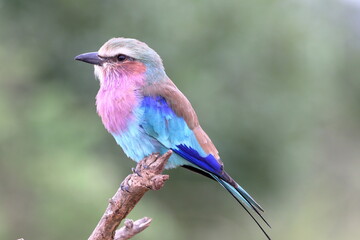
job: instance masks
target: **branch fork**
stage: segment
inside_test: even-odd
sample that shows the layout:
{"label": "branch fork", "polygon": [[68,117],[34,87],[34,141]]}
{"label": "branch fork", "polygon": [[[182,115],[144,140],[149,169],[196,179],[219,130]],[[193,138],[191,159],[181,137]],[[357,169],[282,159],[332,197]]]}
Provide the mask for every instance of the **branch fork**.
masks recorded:
{"label": "branch fork", "polygon": [[138,163],[133,173],[126,177],[113,197],[109,201],[108,207],[88,240],[124,240],[129,239],[145,229],[150,225],[152,218],[145,217],[136,221],[129,220],[125,220],[124,226],[117,230],[116,230],[121,222],[130,212],[148,190],[157,190],[161,189],[169,178],[169,175],[162,175],[165,166],[172,153],[171,150],[163,155],[156,153],[146,157]]}

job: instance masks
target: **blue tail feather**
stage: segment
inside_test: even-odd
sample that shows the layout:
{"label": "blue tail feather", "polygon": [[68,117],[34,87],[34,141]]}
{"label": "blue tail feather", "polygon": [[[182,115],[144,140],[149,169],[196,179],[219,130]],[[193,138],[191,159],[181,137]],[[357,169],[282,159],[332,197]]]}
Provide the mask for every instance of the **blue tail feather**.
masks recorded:
{"label": "blue tail feather", "polygon": [[217,181],[233,196],[244,209],[250,216],[255,222],[264,234],[269,240],[271,240],[271,239],[264,229],[257,220],[251,213],[244,205],[244,203],[245,203],[247,207],[252,208],[258,215],[266,224],[268,226],[271,228],[271,227],[268,223],[263,217],[251,203],[241,194],[239,190],[220,178],[213,174],[209,174]]}
{"label": "blue tail feather", "polygon": [[174,152],[190,162],[191,163],[197,166],[201,169],[215,174],[220,175],[222,171],[222,167],[217,161],[214,157],[214,156],[210,154],[205,157],[201,156],[196,150],[192,148],[182,144],[176,146],[177,148],[172,149]]}
{"label": "blue tail feather", "polygon": [[248,197],[252,198],[250,197],[252,196],[248,195],[247,196],[239,189],[242,189],[238,184],[239,188],[236,188],[231,185],[225,181],[212,174],[211,174],[213,178],[217,181],[227,190],[231,193],[238,202],[241,201],[241,202],[246,204],[249,208],[253,209],[261,219],[265,222],[267,226],[271,228],[270,224],[269,224],[255,207],[252,202],[248,200]]}
{"label": "blue tail feather", "polygon": [[258,209],[263,212],[264,212],[264,209],[252,198],[250,194],[247,193],[245,189],[244,189],[239,185],[237,183],[237,187],[235,188],[237,191],[238,192],[243,196],[244,196],[245,199]]}
{"label": "blue tail feather", "polygon": [[251,217],[269,240],[270,238],[258,221],[251,213],[248,208],[252,209],[265,223],[265,224],[271,228],[269,224],[260,213],[259,210],[264,211],[260,205],[240,186],[224,171],[222,167],[214,157],[210,154],[206,156],[202,156],[194,149],[185,145],[177,145],[177,148],[171,149],[177,154],[188,161],[189,161],[190,171],[192,167],[199,170],[195,172],[204,172],[204,175],[212,178],[221,184],[241,205]]}

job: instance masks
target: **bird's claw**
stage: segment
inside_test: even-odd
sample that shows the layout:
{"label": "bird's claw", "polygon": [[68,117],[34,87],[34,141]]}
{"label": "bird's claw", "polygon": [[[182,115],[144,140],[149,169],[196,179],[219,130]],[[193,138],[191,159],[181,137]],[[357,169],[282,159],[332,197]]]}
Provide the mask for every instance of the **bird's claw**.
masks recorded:
{"label": "bird's claw", "polygon": [[132,170],[132,172],[136,174],[140,177],[142,177],[142,176],[139,171],[134,168],[130,169]]}
{"label": "bird's claw", "polygon": [[127,185],[121,184],[120,187],[121,190],[124,191],[129,192],[127,193],[131,192],[129,190],[129,186]]}

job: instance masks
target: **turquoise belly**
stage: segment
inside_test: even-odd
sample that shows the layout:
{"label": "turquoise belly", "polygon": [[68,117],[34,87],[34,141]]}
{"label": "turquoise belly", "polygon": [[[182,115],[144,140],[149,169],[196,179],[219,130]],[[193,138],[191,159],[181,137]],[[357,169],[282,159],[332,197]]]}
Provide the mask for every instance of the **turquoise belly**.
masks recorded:
{"label": "turquoise belly", "polygon": [[[121,134],[112,134],[116,141],[118,145],[120,145],[126,155],[133,160],[137,162],[141,160],[145,157],[153,153],[160,152],[158,153],[163,154],[169,150],[169,149],[160,144],[157,140],[153,138],[146,134],[142,128],[140,127],[138,123],[134,122],[129,125],[127,130],[123,131]],[[167,169],[174,168],[181,165],[188,164],[188,162],[179,156],[177,154],[173,153],[165,167]]]}

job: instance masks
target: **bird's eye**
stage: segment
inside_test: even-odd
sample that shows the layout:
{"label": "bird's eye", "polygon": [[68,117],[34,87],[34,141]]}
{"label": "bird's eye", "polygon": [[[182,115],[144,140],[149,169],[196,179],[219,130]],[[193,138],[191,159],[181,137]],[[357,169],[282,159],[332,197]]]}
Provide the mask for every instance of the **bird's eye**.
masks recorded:
{"label": "bird's eye", "polygon": [[127,56],[122,54],[121,54],[117,56],[117,60],[121,62],[126,60],[127,58]]}

